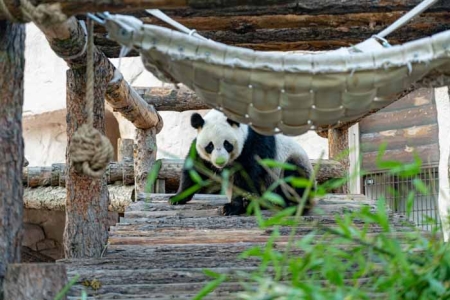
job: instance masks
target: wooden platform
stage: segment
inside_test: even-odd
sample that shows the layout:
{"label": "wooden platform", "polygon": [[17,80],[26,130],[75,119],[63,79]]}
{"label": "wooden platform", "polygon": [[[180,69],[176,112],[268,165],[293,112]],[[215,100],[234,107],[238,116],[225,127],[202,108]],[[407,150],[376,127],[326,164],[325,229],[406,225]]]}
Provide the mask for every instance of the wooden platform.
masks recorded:
{"label": "wooden platform", "polygon": [[[244,250],[252,246],[264,244],[270,236],[270,230],[259,229],[254,218],[245,216],[226,217],[218,215],[217,209],[227,201],[224,197],[211,195],[198,195],[186,206],[171,206],[167,204],[168,194],[154,194],[151,203],[141,201],[131,204],[127,209],[124,216],[116,226],[112,227],[108,247],[102,259],[81,259],[61,260],[57,263],[66,263],[69,278],[80,275],[79,283],[70,290],[70,299],[80,299],[84,282],[90,299],[191,299],[212,278],[205,276],[202,269],[207,268],[217,272],[230,272],[255,269],[259,262],[255,259],[238,260],[237,256]],[[344,211],[358,208],[362,205],[374,205],[359,195],[338,195],[334,194],[318,200],[318,208],[322,209],[323,213],[303,217],[303,222],[297,230],[298,239],[312,230],[312,221],[317,220],[329,226],[335,226],[333,214],[340,214]],[[241,289],[241,285],[236,282],[223,284],[205,299],[235,299],[232,294]],[[400,237],[412,228],[406,226],[404,217],[391,214],[390,221],[397,228],[396,236]],[[282,236],[276,246],[283,247],[286,243],[289,229],[281,230]],[[375,226],[370,229],[373,234],[381,229]]]}

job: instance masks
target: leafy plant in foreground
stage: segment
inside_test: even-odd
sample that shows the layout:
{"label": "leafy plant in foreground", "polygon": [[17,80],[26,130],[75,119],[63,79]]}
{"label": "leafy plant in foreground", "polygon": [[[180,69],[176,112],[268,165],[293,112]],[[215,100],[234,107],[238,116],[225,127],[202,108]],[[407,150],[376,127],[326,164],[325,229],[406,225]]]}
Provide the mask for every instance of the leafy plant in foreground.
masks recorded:
{"label": "leafy plant in foreground", "polygon": [[[296,234],[297,228],[305,224],[300,215],[301,209],[305,199],[298,199],[300,209],[295,214],[295,208],[279,209],[271,217],[265,217],[261,212],[261,206],[275,208],[280,200],[272,192],[279,185],[288,184],[305,187],[313,196],[321,196],[345,183],[347,179],[328,181],[311,191],[313,181],[297,178],[278,179],[263,195],[253,195],[250,209],[255,216],[260,227],[273,231],[266,245],[251,248],[242,253],[241,258],[257,258],[260,262],[258,268],[251,272],[236,271],[233,275],[233,282],[238,278],[244,290],[233,298],[262,300],[273,299],[281,300],[288,299],[340,299],[344,300],[357,299],[450,299],[450,252],[447,245],[440,237],[440,228],[436,227],[426,234],[416,229],[411,223],[406,221],[393,227],[390,213],[383,198],[378,199],[376,207],[362,206],[360,209],[335,216],[336,226],[330,227],[317,222],[309,222],[308,226],[312,228],[309,233],[300,238]],[[381,147],[377,162],[379,167],[400,178],[414,177],[412,186],[407,195],[407,215],[411,212],[415,193],[427,194],[428,188],[417,175],[421,169],[421,161],[416,155],[412,163],[406,164],[381,160],[385,149]],[[212,274],[215,279],[211,282],[195,298],[200,300],[221,283],[232,278],[222,274]],[[192,165],[192,172],[202,172],[213,182],[223,183],[230,176],[220,177]],[[259,162],[266,168],[292,168],[293,166],[269,160],[263,160]],[[274,246],[282,235],[289,235],[289,240],[285,249]],[[236,193],[246,193],[236,189]]]}

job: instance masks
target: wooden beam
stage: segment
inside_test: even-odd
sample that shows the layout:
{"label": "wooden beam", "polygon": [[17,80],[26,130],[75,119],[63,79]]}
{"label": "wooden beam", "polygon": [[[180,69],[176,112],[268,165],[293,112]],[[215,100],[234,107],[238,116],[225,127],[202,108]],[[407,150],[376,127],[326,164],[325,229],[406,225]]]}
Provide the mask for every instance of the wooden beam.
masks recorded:
{"label": "wooden beam", "polygon": [[[67,190],[63,187],[38,187],[34,188],[25,188],[24,193],[24,200],[23,207],[27,209],[39,210],[62,211],[66,211],[66,204]],[[131,196],[134,187],[132,186],[109,185],[108,188],[110,202],[108,206],[108,211],[111,212],[123,213],[128,205],[132,202]]]}
{"label": "wooden beam", "polygon": [[[348,132],[348,128],[343,129],[332,129],[328,130],[328,137],[329,155],[330,159],[333,159],[340,162],[343,166],[346,177],[349,172],[349,168],[350,164],[349,161],[349,157],[348,150],[349,152]],[[340,188],[337,192],[340,193],[348,193],[348,188],[347,184]]]}
{"label": "wooden beam", "polygon": [[[157,127],[157,133],[161,131],[163,124],[162,118],[154,107],[146,103],[137,93],[124,79],[122,74],[116,69],[114,72],[114,78],[109,83],[106,92],[105,97],[115,112],[119,112],[123,116],[139,129],[148,129],[153,127]],[[107,60],[106,56],[102,52],[102,57]]]}
{"label": "wooden beam", "polygon": [[[166,181],[166,191],[173,192],[177,191],[179,183],[181,171],[183,167],[184,161],[183,159],[162,159],[162,163],[158,178]],[[342,164],[336,161],[330,160],[322,160],[320,167],[316,176],[316,179],[319,184],[324,182],[330,179],[337,178],[342,178],[345,174],[345,170]],[[317,165],[318,161],[312,159],[311,162],[313,166]]]}
{"label": "wooden beam", "polygon": [[[321,0],[323,1],[309,0],[280,0],[276,1],[270,0],[261,0],[257,1],[251,0],[229,1],[205,0],[108,0],[101,1],[80,0],[35,0],[34,5],[45,4],[59,3],[63,12],[69,16],[83,14],[89,12],[99,12],[103,11],[116,12],[126,12],[141,11],[140,14],[144,14],[143,9],[161,9],[175,15],[191,17],[217,15],[227,16],[240,14],[245,15],[253,14],[258,15],[271,14],[275,15],[284,14],[309,14],[313,15],[326,14],[339,14],[365,12],[380,12],[407,11],[411,9],[421,2],[421,0],[398,0],[394,2],[388,1],[373,1],[369,4],[357,0],[335,1]],[[17,19],[22,20],[22,15],[18,6],[18,1],[10,0],[4,0],[6,8]],[[447,11],[450,7],[447,1],[440,1],[431,7],[429,11]],[[4,11],[0,11],[0,19],[6,19],[7,15]]]}
{"label": "wooden beam", "polygon": [[[65,172],[66,174],[65,164],[52,164],[51,166],[41,167],[32,167],[24,168],[22,180],[24,186],[29,188],[44,187],[65,187]],[[106,176],[107,183],[113,186],[122,181],[123,185],[130,185],[134,184],[134,166],[128,162],[123,163],[111,162],[108,167],[106,172]],[[162,164],[158,176],[159,179],[165,180],[170,189],[177,189],[182,168],[184,163],[184,159],[161,159]],[[316,179],[321,183],[333,178],[339,178],[344,176],[344,169],[339,162],[331,160],[323,160]],[[156,144],[152,144],[152,139],[151,139],[142,147],[144,151],[149,151],[149,156],[153,155]],[[317,164],[317,160],[311,160],[313,166]],[[144,171],[146,167],[139,167]],[[147,145],[149,149],[145,150]]]}
{"label": "wooden beam", "polygon": [[[0,21],[0,119],[0,299],[3,299],[3,282],[8,264],[20,262],[21,256],[23,205],[23,187],[20,183],[24,161],[22,130],[22,117],[24,82],[24,74],[25,60],[24,56],[25,42],[25,25],[19,24],[13,24],[7,21]],[[17,298],[4,298],[8,300]]]}
{"label": "wooden beam", "polygon": [[136,129],[136,148],[134,160],[134,166],[135,188],[137,192],[144,192],[147,185],[147,181],[148,175],[151,170],[154,163],[156,160],[157,150],[156,129],[146,129],[148,130]]}
{"label": "wooden beam", "polygon": [[188,110],[193,110],[212,109],[203,101],[191,90],[184,85],[180,85],[179,89],[175,89],[166,87],[153,87],[149,88],[139,87],[135,87],[136,92],[149,104],[156,108],[159,111],[176,111],[180,112]]}
{"label": "wooden beam", "polygon": [[[298,12],[288,12],[282,13],[266,12],[266,14],[260,14],[256,11],[250,11],[247,15],[243,15],[241,10],[237,9],[226,13],[221,11],[205,13],[200,16],[181,14],[185,10],[175,11],[166,11],[172,18],[189,28],[195,29],[202,35],[215,41],[231,45],[265,51],[284,51],[307,50],[313,51],[330,50],[342,47],[347,47],[362,41],[373,35],[378,33],[401,17],[406,11],[378,12],[339,13],[305,15]],[[398,44],[427,36],[450,29],[450,11],[443,11],[423,13],[405,26],[392,33],[388,38],[390,44]],[[117,57],[120,50],[119,45],[105,38],[105,28],[97,25],[96,32],[96,42],[108,57]],[[155,18],[140,14],[133,14],[145,23],[170,28],[167,24]],[[128,56],[136,56],[138,52],[131,52]]]}
{"label": "wooden beam", "polygon": [[[103,53],[96,48],[95,51],[95,65],[105,65],[104,73],[99,76],[104,78],[108,78],[108,86],[104,95],[109,104],[113,107],[114,111],[120,112],[125,118],[131,122],[138,128],[144,129],[157,127],[159,131],[162,127],[162,119],[153,107],[147,104],[128,84],[123,78],[122,74],[118,71]],[[38,26],[45,35],[53,51],[59,56],[66,61],[69,67],[75,69],[80,68],[84,68],[86,64],[86,52],[84,51],[86,42],[84,29],[76,19],[72,17],[65,22],[57,26],[52,27]]]}

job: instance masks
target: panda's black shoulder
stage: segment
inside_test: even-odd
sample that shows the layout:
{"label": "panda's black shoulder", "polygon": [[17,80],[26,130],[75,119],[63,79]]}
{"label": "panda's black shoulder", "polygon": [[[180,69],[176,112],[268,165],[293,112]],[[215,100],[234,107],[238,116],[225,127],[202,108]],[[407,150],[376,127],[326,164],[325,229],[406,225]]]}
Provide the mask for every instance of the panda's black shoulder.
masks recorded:
{"label": "panda's black shoulder", "polygon": [[276,141],[274,136],[267,136],[259,134],[255,131],[249,126],[248,129],[248,134],[246,139],[244,142],[243,150],[239,156],[239,161],[254,161],[256,155],[262,159],[267,158],[274,159],[276,156]]}

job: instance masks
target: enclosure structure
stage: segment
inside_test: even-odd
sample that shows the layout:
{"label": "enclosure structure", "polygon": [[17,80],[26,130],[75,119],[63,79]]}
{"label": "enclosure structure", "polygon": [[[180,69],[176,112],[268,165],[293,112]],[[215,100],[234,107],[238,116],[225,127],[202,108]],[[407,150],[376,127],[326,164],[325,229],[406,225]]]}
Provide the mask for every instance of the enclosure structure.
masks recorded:
{"label": "enclosure structure", "polygon": [[[202,23],[209,32],[199,32],[220,41],[220,36],[235,40],[221,40],[227,43],[255,48],[293,50],[322,50],[364,39],[389,23],[391,19],[414,6],[415,1],[398,1],[392,5],[381,3],[368,9],[358,1],[349,1],[332,5],[319,1],[304,1],[304,8],[296,1],[284,1],[279,5],[274,5],[272,1],[262,1],[255,6],[252,1],[221,7],[214,2],[189,1],[189,5],[183,1],[160,1],[156,5],[192,28],[201,29]],[[136,147],[132,164],[128,161],[128,169],[132,166],[136,195],[144,191],[149,170],[155,161],[157,148],[155,137],[163,125],[155,104],[144,101],[140,95],[126,83],[106,57],[118,56],[119,46],[104,39],[102,28],[96,28],[98,46],[94,51],[96,79],[94,126],[104,132],[104,98],[119,112],[137,127],[135,143]],[[9,72],[15,70],[12,83],[1,82],[8,96],[4,106],[15,116],[14,126],[1,126],[14,129],[14,139],[1,140],[2,146],[9,143],[16,147],[12,150],[6,147],[4,161],[13,163],[5,167],[13,171],[1,173],[8,175],[1,187],[0,218],[8,220],[2,229],[0,238],[8,242],[0,260],[0,279],[5,276],[6,265],[20,261],[20,226],[22,215],[22,164],[20,133],[20,117],[18,113],[23,95],[10,91],[21,90],[23,49],[21,42],[23,25],[12,25],[10,21],[26,21],[23,12],[14,1],[2,1],[5,7],[0,10],[0,17],[9,21],[2,21],[2,31],[4,38],[11,34],[19,36],[16,43],[4,43],[8,53],[20,61],[1,61],[0,66]],[[65,183],[67,192],[65,206],[66,215],[65,254],[68,259],[102,256],[108,241],[107,219],[110,195],[107,185],[107,177],[94,179],[78,174],[71,168],[66,168]],[[86,56],[84,51],[85,39],[84,28],[73,16],[56,24],[42,22],[38,24],[46,36],[53,50],[66,61],[70,68],[67,75],[68,81],[67,110],[68,134],[69,146],[76,128],[86,120],[83,110],[84,105]],[[393,41],[402,42],[405,37],[409,39],[449,29],[449,3],[441,1],[432,10],[416,20],[393,37]],[[104,10],[119,11],[129,10],[130,5],[136,4],[133,9],[154,8],[154,1],[134,1],[96,4],[89,2],[60,1],[62,10],[70,16],[79,13]],[[320,134],[329,137],[331,159],[348,147],[347,132],[350,123],[340,128],[334,128]],[[170,222],[172,216],[181,216],[165,206],[166,213],[149,212],[137,205],[131,208],[128,216],[133,216],[137,226],[142,225],[140,219],[147,219],[152,223],[157,216],[167,217]],[[129,236],[124,239],[110,239],[111,243],[118,240],[120,245],[142,243],[142,239]],[[38,177],[47,179],[40,181],[48,183],[48,178],[55,178],[52,172],[45,168],[42,176],[40,168]],[[158,22],[139,11],[136,15],[146,22]],[[156,239],[141,245],[157,245]],[[145,292],[154,291],[154,287],[145,286]],[[276,39],[284,36],[288,41],[283,43]],[[312,36],[318,36],[324,39],[307,40]],[[309,26],[297,28],[300,21]],[[344,158],[343,165],[348,168],[348,158]],[[29,171],[25,181],[30,184],[30,175]],[[15,83],[19,86],[15,89],[8,86]],[[14,206],[8,206],[10,199],[14,200]],[[267,237],[262,236],[257,242],[265,241]],[[246,41],[238,41],[239,33]],[[75,264],[76,260],[68,260],[67,264]],[[270,38],[272,42],[268,42],[260,37]],[[131,174],[123,171],[120,165],[121,174]],[[415,25],[420,31],[411,30]],[[317,20],[325,20],[317,26]],[[70,166],[70,154],[66,165]],[[170,105],[179,105],[169,100]],[[194,23],[188,24],[186,17]],[[155,268],[155,261],[150,264]],[[207,210],[206,216],[212,212]],[[187,288],[189,282],[182,287]],[[158,210],[158,204],[153,209]]]}

